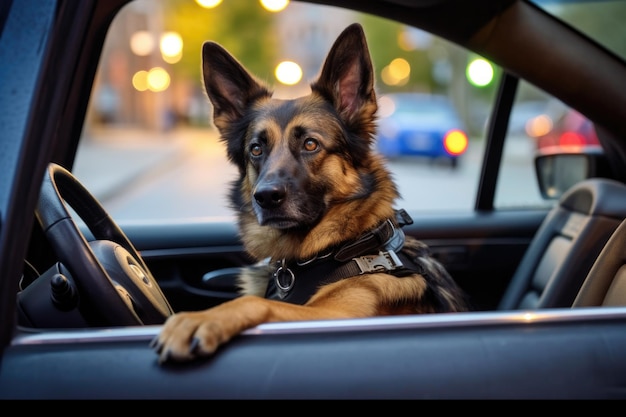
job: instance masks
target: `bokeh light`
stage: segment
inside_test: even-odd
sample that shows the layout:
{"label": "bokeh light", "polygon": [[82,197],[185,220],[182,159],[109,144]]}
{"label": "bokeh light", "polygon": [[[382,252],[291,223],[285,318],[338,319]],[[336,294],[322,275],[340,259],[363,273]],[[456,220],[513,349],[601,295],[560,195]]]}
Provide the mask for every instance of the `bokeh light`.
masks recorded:
{"label": "bokeh light", "polygon": [[144,70],[140,70],[135,73],[132,78],[132,84],[135,89],[139,91],[146,91],[148,88],[148,72]]}
{"label": "bokeh light", "polygon": [[446,134],[444,145],[446,149],[450,154],[455,155],[459,155],[463,154],[466,150],[468,146],[468,139],[464,132],[457,130],[452,130]]}
{"label": "bokeh light", "polygon": [[489,85],[493,79],[494,73],[492,65],[486,60],[481,58],[478,58],[471,61],[466,70],[466,76],[469,82],[474,85],[479,87],[483,87]]}
{"label": "bokeh light", "polygon": [[160,67],[155,67],[150,70],[147,77],[148,87],[151,91],[158,92],[165,91],[169,87],[170,83],[170,77],[168,72],[164,69]]}
{"label": "bokeh light", "polygon": [[135,89],[139,91],[144,91],[149,90],[155,92],[165,91],[169,86],[171,81],[169,73],[164,69],[160,67],[156,67],[148,71],[142,70],[135,73],[132,78],[132,84]]}
{"label": "bokeh light", "polygon": [[182,38],[178,33],[174,32],[167,32],[162,35],[160,43],[160,49],[163,59],[168,63],[172,64],[178,62],[182,57],[183,46],[183,42]]}
{"label": "bokeh light", "polygon": [[135,54],[139,56],[146,56],[153,52],[155,46],[155,42],[153,36],[147,31],[138,31],[133,33],[130,39],[130,45],[131,51]]}
{"label": "bokeh light", "polygon": [[212,8],[216,7],[223,2],[221,1],[223,0],[195,0],[197,4],[204,8]]}
{"label": "bokeh light", "polygon": [[399,86],[405,85],[409,80],[411,69],[410,64],[405,59],[401,58],[397,58],[392,60],[390,64],[384,67],[381,73],[381,77],[384,83],[388,85]]}
{"label": "bokeh light", "polygon": [[289,2],[289,0],[260,0],[260,2],[263,8],[271,12],[278,12],[283,10],[288,6]]}
{"label": "bokeh light", "polygon": [[394,113],[396,108],[395,103],[389,96],[383,96],[378,98],[378,116],[381,118],[389,117]]}
{"label": "bokeh light", "polygon": [[297,63],[290,61],[283,61],[276,67],[275,72],[275,76],[277,80],[283,84],[288,85],[294,85],[298,83],[302,78],[303,74],[301,67]]}
{"label": "bokeh light", "polygon": [[525,130],[528,136],[536,138],[543,136],[547,134],[552,130],[553,126],[552,119],[548,116],[543,114],[530,119],[526,122],[525,126]]}

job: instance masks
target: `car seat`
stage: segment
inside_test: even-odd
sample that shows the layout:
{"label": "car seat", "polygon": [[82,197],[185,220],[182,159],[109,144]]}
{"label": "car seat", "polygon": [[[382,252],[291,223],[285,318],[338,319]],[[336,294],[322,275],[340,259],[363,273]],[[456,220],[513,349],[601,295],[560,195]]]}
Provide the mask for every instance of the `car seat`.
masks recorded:
{"label": "car seat", "polygon": [[509,310],[571,307],[591,267],[609,238],[626,217],[626,184],[608,178],[592,178],[577,183],[564,193],[555,206],[548,214],[540,226],[512,278],[498,306],[498,310]]}
{"label": "car seat", "polygon": [[593,265],[573,303],[573,307],[612,306],[626,306],[626,221],[623,221],[615,231],[610,238]]}

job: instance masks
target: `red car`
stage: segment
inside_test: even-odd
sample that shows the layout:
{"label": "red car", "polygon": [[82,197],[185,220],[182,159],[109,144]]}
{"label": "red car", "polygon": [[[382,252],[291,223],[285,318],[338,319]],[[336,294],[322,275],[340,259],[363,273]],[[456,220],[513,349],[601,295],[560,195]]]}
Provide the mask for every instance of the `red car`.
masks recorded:
{"label": "red car", "polygon": [[536,116],[527,122],[526,129],[528,135],[536,139],[536,145],[538,150],[551,153],[556,150],[561,151],[579,151],[582,146],[589,146],[600,147],[597,135],[590,120],[575,110],[569,108],[554,124],[549,117],[545,115]]}

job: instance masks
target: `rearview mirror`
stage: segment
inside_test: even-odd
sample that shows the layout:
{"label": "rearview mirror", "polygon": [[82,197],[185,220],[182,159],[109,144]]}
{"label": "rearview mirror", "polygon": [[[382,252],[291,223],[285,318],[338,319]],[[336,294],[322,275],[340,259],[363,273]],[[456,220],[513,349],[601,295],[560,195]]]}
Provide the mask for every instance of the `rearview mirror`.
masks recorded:
{"label": "rearview mirror", "polygon": [[583,149],[579,152],[546,153],[538,154],[535,158],[535,165],[537,180],[541,194],[544,199],[558,199],[568,189],[575,184],[588,178],[597,177],[610,177],[610,169],[607,159],[600,147],[591,147]]}

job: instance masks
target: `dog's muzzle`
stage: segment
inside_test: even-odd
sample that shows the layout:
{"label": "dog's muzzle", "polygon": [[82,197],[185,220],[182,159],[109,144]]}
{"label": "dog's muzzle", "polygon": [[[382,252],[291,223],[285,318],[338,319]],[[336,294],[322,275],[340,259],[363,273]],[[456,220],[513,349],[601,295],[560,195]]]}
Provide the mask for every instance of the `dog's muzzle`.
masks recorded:
{"label": "dog's muzzle", "polygon": [[287,197],[287,188],[284,183],[268,182],[257,187],[253,196],[256,203],[261,209],[268,210],[272,210],[281,206]]}
{"label": "dog's muzzle", "polygon": [[253,206],[255,214],[260,225],[273,227],[279,229],[286,229],[297,226],[298,222],[287,213],[285,202],[287,198],[287,187],[283,184],[278,184],[273,181],[257,187],[253,195]]}

